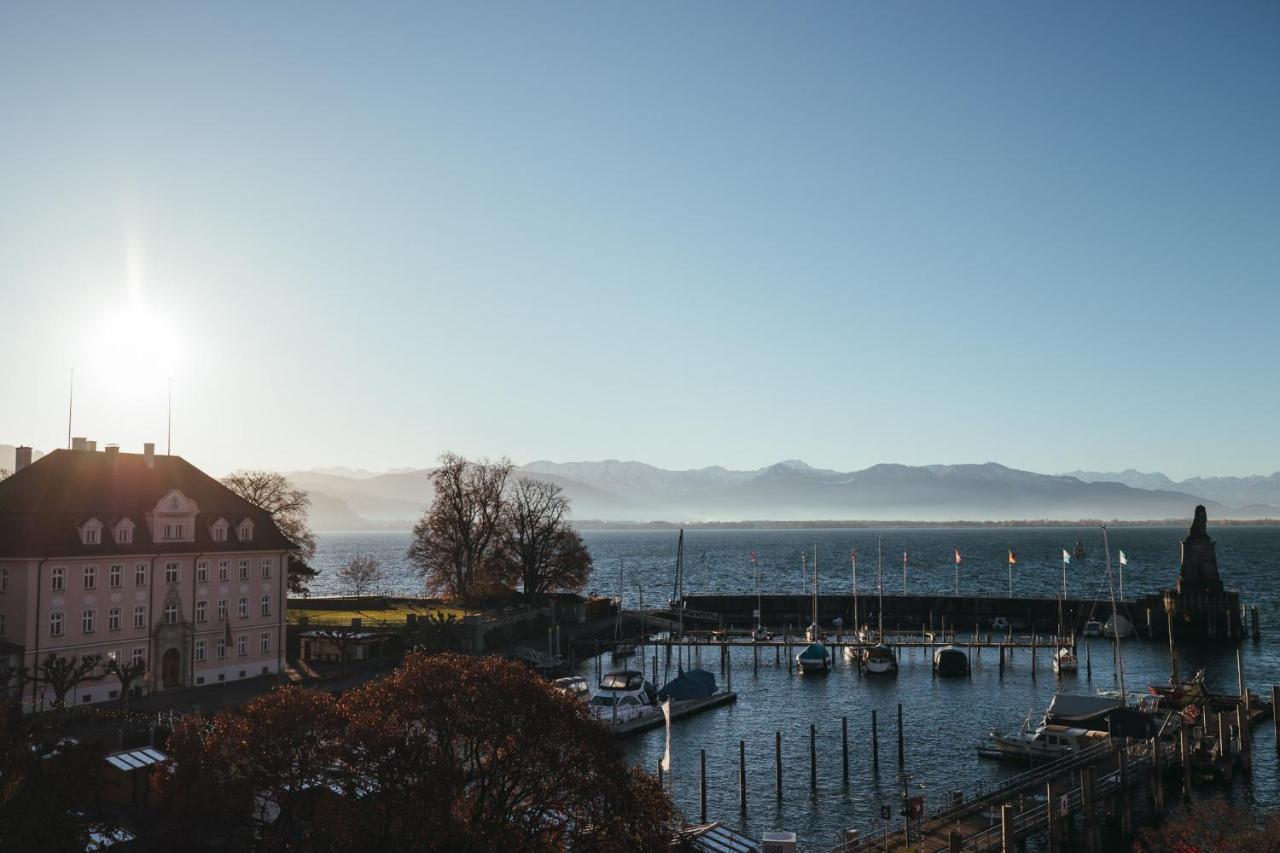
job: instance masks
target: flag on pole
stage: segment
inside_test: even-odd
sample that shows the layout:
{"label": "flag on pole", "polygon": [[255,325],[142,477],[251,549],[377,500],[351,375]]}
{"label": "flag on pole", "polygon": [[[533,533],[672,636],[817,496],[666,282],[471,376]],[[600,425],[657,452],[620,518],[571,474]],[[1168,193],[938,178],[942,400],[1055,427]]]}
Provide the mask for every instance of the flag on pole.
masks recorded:
{"label": "flag on pole", "polygon": [[1119,562],[1121,566],[1127,565],[1127,559],[1125,554],[1121,549],[1119,552]]}
{"label": "flag on pole", "polygon": [[958,548],[954,550],[954,560],[957,565],[961,564],[962,560],[962,556]]}
{"label": "flag on pole", "polygon": [[754,565],[757,561],[757,554],[755,551],[751,551],[749,555],[749,559]]}
{"label": "flag on pole", "polygon": [[662,708],[664,718],[666,734],[665,747],[664,753],[661,762],[661,766],[664,772],[670,772],[671,752],[671,740],[670,736],[671,730],[670,726],[671,720],[671,700],[669,698],[663,701]]}
{"label": "flag on pole", "polygon": [[1016,565],[1018,561],[1016,554],[1012,549],[1009,549],[1008,554],[1008,564],[1011,566]]}
{"label": "flag on pole", "polygon": [[903,560],[904,566],[906,566],[908,562],[908,553],[904,550],[903,556]]}
{"label": "flag on pole", "polygon": [[1069,552],[1065,549],[1062,550],[1062,556],[1064,564],[1070,564],[1071,558]]}
{"label": "flag on pole", "polygon": [[856,562],[856,556],[857,558],[856,550],[852,551],[851,552],[851,562]]}

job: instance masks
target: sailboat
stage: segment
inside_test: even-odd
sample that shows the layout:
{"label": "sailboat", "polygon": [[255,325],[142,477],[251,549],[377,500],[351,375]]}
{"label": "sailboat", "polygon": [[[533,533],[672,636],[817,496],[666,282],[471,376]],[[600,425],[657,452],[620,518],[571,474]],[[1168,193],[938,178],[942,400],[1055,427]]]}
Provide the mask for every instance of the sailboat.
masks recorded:
{"label": "sailboat", "polygon": [[796,662],[801,672],[827,671],[831,668],[832,656],[829,650],[821,640],[821,634],[818,621],[818,588],[817,553],[815,544],[813,566],[812,617],[813,621],[806,632],[806,638],[810,643],[797,655]]}
{"label": "sailboat", "polygon": [[[1104,540],[1104,547],[1106,562],[1106,573],[1111,602],[1112,616],[1108,623],[1119,627],[1119,617],[1114,584],[1112,580],[1112,574],[1109,545],[1107,530],[1104,524],[1102,528]],[[1114,650],[1119,686],[1120,699],[1122,707],[1127,706],[1127,695],[1125,687],[1121,640],[1122,634],[1114,630],[1110,633],[1114,640]]]}
{"label": "sailboat", "polygon": [[867,674],[884,675],[896,675],[898,670],[897,657],[893,648],[884,643],[883,612],[883,593],[882,548],[878,537],[877,550],[878,602],[878,628],[876,645],[866,650],[862,658],[862,667]]}
{"label": "sailboat", "polygon": [[1064,550],[1063,583],[1061,594],[1058,598],[1058,623],[1057,627],[1058,645],[1051,662],[1053,672],[1059,676],[1078,672],[1078,659],[1072,644],[1063,640],[1063,611],[1066,592],[1066,569],[1065,552]]}

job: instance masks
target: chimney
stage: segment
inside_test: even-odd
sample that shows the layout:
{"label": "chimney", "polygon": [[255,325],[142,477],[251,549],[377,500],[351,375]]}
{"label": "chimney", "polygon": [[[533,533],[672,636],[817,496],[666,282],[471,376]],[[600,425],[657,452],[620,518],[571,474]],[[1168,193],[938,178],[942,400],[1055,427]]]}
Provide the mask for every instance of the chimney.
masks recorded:
{"label": "chimney", "polygon": [[104,447],[104,452],[109,456],[117,456],[119,452],[119,444],[109,444]]}
{"label": "chimney", "polygon": [[144,444],[144,459],[145,463],[148,468],[154,468],[155,456],[155,444],[150,442]]}
{"label": "chimney", "polygon": [[87,447],[86,449],[90,452],[96,452],[96,447],[97,443],[95,439],[87,442]]}
{"label": "chimney", "polygon": [[87,439],[84,437],[73,437],[72,442],[72,451],[83,451],[87,450]]}
{"label": "chimney", "polygon": [[15,473],[22,470],[31,464],[32,460],[32,448],[28,446],[20,446],[15,449]]}

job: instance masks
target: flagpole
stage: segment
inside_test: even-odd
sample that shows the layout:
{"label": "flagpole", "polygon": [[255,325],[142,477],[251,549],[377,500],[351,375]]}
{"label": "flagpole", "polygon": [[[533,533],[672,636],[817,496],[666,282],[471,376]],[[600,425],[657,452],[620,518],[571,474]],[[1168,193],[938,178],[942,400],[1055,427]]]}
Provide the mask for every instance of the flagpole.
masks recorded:
{"label": "flagpole", "polygon": [[1012,576],[1013,554],[1011,547],[1008,550],[1007,558],[1008,576],[1008,594],[1010,599],[1012,599]]}
{"label": "flagpole", "polygon": [[853,602],[854,630],[856,634],[860,627],[858,599],[858,592],[856,570],[856,551],[851,552],[852,578],[851,581],[852,586]]}
{"label": "flagpole", "polygon": [[904,586],[903,591],[904,596],[907,595],[908,590],[907,583],[907,568],[908,558],[907,553],[904,549],[903,563]]}
{"label": "flagpole", "polygon": [[955,593],[958,598],[960,593],[959,586],[959,575],[960,555],[957,548],[955,556]]}

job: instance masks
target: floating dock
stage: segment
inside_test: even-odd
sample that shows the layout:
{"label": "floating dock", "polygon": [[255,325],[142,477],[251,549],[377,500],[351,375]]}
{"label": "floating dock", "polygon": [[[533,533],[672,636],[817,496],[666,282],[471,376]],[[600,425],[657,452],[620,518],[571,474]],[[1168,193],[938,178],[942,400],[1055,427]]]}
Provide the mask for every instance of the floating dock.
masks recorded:
{"label": "floating dock", "polygon": [[[720,691],[708,697],[690,700],[680,700],[672,703],[671,717],[673,721],[702,712],[709,709],[736,702],[738,694],[732,691]],[[623,721],[611,726],[616,736],[623,737],[635,734],[664,725],[664,717],[661,713]],[[606,725],[610,721],[605,720]]]}

